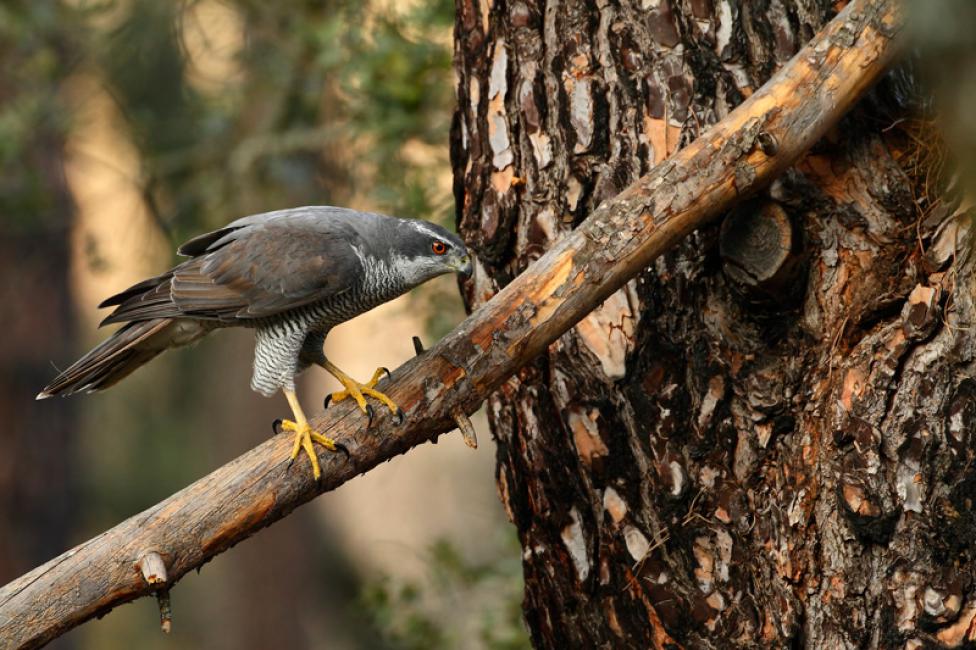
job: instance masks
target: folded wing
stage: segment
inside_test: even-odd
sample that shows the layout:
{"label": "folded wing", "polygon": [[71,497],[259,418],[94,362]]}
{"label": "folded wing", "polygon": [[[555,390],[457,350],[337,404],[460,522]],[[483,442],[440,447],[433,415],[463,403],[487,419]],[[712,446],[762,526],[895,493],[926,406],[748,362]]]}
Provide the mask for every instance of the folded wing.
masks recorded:
{"label": "folded wing", "polygon": [[195,238],[182,247],[179,252],[195,256],[166,273],[135,285],[103,302],[101,306],[118,306],[103,323],[140,321],[156,318],[188,317],[208,320],[231,321],[265,318],[320,301],[349,289],[362,273],[361,261],[354,247],[359,235],[343,220],[326,218],[313,212],[300,212],[294,215],[278,216],[240,225],[236,222],[229,227]]}

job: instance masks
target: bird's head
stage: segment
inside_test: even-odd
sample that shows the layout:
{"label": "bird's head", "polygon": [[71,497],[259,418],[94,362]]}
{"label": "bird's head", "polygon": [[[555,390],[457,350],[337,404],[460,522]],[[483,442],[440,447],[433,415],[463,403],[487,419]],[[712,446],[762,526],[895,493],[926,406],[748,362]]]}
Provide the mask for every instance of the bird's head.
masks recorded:
{"label": "bird's head", "polygon": [[396,268],[402,273],[404,278],[410,285],[414,286],[440,275],[456,272],[466,276],[470,275],[472,271],[471,257],[466,247],[459,237],[434,223],[415,219],[406,219],[401,221],[393,247]]}

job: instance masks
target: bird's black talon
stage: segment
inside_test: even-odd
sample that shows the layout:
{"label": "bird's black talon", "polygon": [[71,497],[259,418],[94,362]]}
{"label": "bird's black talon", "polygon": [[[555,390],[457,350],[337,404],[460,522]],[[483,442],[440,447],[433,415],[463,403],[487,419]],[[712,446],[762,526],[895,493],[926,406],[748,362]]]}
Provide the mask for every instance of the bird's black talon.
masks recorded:
{"label": "bird's black talon", "polygon": [[279,435],[282,431],[281,429],[283,422],[282,418],[278,418],[273,421],[272,426],[273,435]]}
{"label": "bird's black talon", "polygon": [[348,449],[345,445],[341,443],[335,442],[335,450],[344,454],[348,460],[351,457]]}
{"label": "bird's black talon", "polygon": [[392,378],[392,375],[389,369],[385,367],[381,367],[380,369],[385,372],[388,378]]}
{"label": "bird's black talon", "polygon": [[397,419],[397,424],[402,425],[405,418],[405,414],[401,407],[397,407],[395,414],[394,414]]}
{"label": "bird's black talon", "polygon": [[331,393],[326,395],[323,402],[323,409],[328,409],[332,399],[332,395]]}
{"label": "bird's black talon", "polygon": [[295,461],[295,459],[294,457],[290,459],[286,467],[287,470],[291,470],[290,469]]}
{"label": "bird's black talon", "polygon": [[366,404],[366,412],[368,421],[367,428],[371,426],[374,416],[374,410],[371,404]]}
{"label": "bird's black talon", "polygon": [[414,347],[416,356],[420,356],[425,350],[422,342],[419,336],[413,336],[412,340]]}

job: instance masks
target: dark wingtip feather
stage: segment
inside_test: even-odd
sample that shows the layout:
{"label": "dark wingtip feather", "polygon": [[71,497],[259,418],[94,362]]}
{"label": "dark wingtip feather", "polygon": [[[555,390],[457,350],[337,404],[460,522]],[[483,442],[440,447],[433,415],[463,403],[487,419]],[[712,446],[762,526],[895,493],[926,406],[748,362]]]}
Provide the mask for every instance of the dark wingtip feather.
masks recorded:
{"label": "dark wingtip feather", "polygon": [[242,226],[228,226],[217,230],[197,236],[181,245],[177,250],[178,255],[186,257],[195,257],[218,249],[229,242],[224,242],[218,246],[218,241],[233,232],[241,229]]}
{"label": "dark wingtip feather", "polygon": [[165,273],[142,281],[131,286],[123,291],[108,297],[99,304],[97,308],[106,308],[122,304],[131,298],[150,292],[172,276],[172,270]]}

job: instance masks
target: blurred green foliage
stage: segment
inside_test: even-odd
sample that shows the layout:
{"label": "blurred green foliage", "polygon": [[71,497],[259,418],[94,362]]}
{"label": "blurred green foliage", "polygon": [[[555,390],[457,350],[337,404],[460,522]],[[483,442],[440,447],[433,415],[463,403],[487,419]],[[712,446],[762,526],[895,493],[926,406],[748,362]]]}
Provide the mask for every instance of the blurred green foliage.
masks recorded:
{"label": "blurred green foliage", "polygon": [[0,4],[0,143],[0,216],[5,230],[28,231],[63,226],[63,215],[59,213],[57,198],[49,190],[48,174],[55,172],[39,154],[39,144],[63,139],[70,125],[70,114],[60,93],[60,85],[70,73],[81,45],[70,27],[78,22],[76,12],[60,3],[13,0]]}
{"label": "blurred green foliage", "polygon": [[489,563],[474,563],[467,560],[462,552],[448,540],[442,539],[431,546],[428,552],[428,577],[422,582],[395,580],[388,575],[366,586],[362,598],[364,609],[372,616],[374,624],[391,646],[403,650],[436,650],[479,645],[490,650],[523,650],[531,647],[521,614],[521,568],[517,538],[509,532],[504,539],[505,552]]}
{"label": "blurred green foliage", "polygon": [[[96,74],[105,82],[124,115],[142,158],[140,184],[161,225],[177,240],[246,213],[308,203],[341,202],[359,194],[384,211],[445,221],[450,217],[450,196],[437,190],[433,175],[444,168],[451,108],[450,46],[442,38],[453,21],[453,5],[445,0],[433,0],[401,13],[371,11],[368,4],[351,0],[268,3],[245,0],[221,2],[243,22],[244,45],[235,59],[241,70],[238,78],[216,81],[218,90],[203,93],[188,80],[190,65],[183,32],[194,27],[196,1],[175,3],[150,0],[71,2],[14,0],[0,4],[0,52],[6,68],[0,92],[0,208],[5,216],[29,224],[50,213],[30,176],[47,171],[22,164],[28,140],[40,132],[66,135],[74,116],[61,84],[78,71]],[[406,159],[403,144],[413,141],[436,148],[431,160]],[[357,173],[350,174],[343,161],[330,161],[348,155],[357,157]]]}
{"label": "blurred green foliage", "polygon": [[[215,80],[218,92],[203,92],[187,82],[186,31],[209,29],[194,12],[194,4],[133,0],[107,31],[91,34],[92,50],[125,113],[143,157],[145,185],[162,224],[183,238],[205,226],[219,225],[236,216],[291,205],[346,202],[353,196],[364,197],[382,211],[444,221],[449,215],[450,197],[436,192],[431,177],[445,166],[451,103],[450,49],[431,39],[453,21],[453,5],[437,0],[402,14],[375,14],[366,3],[352,1],[267,3],[247,1],[225,3],[244,22],[245,44],[235,61],[241,68],[237,78]],[[404,144],[413,141],[436,148],[440,154],[425,162],[404,159]],[[355,171],[350,173],[347,157],[355,157]],[[119,11],[113,2],[102,10]]]}

